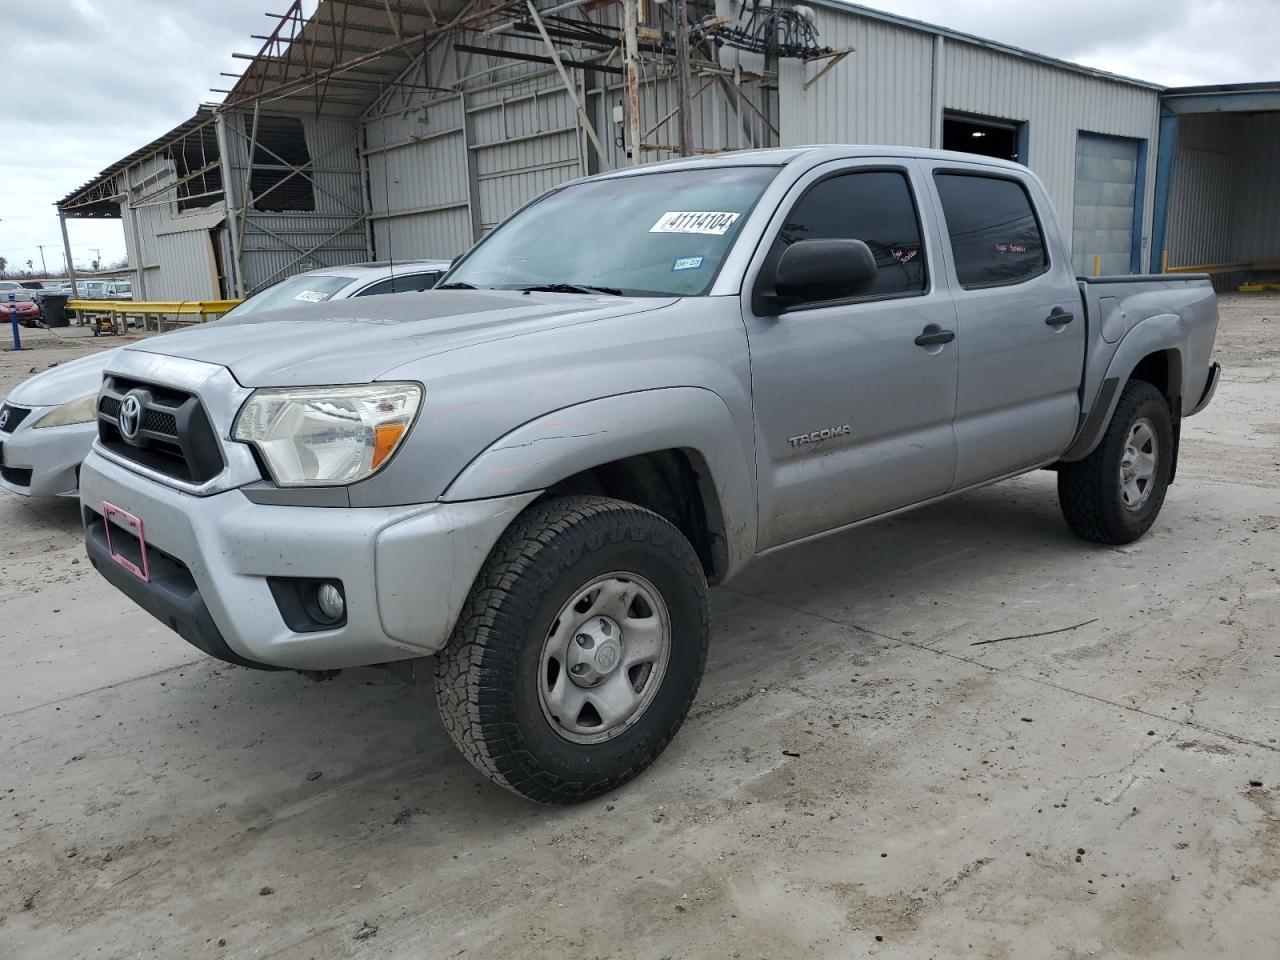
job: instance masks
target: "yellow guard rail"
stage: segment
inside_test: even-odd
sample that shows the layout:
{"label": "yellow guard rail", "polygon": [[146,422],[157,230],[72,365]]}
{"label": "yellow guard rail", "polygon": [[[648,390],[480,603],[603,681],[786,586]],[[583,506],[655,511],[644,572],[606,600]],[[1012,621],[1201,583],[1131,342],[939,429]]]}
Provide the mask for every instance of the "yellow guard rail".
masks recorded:
{"label": "yellow guard rail", "polygon": [[66,310],[94,314],[110,314],[114,328],[121,317],[136,316],[142,317],[145,326],[149,318],[155,317],[157,330],[163,332],[165,316],[178,316],[199,317],[198,322],[206,322],[210,316],[223,315],[242,301],[237,299],[221,300],[171,301],[87,300],[72,299],[67,304]]}

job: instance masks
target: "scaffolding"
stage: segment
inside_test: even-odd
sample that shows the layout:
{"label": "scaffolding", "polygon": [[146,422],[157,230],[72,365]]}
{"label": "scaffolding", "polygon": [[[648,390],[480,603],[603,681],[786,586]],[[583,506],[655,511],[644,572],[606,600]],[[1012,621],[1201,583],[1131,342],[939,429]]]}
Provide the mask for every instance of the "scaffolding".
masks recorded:
{"label": "scaffolding", "polygon": [[[661,159],[777,145],[778,60],[787,57],[826,62],[818,78],[850,52],[822,48],[805,7],[775,6],[768,0],[555,0],[538,5],[532,0],[293,0],[283,13],[274,14],[257,50],[232,55],[246,64],[229,87],[214,88],[222,102],[202,108],[190,121],[110,168],[58,204],[59,216],[137,217],[149,204],[170,204],[176,217],[199,207],[214,208],[219,240],[213,253],[224,295],[243,296],[298,270],[401,252],[410,243],[418,256],[461,252],[514,207],[557,180]],[[463,167],[455,193],[416,204],[396,199],[392,192],[412,193],[389,156],[399,149],[448,143]],[[453,246],[450,251],[428,251],[403,222],[411,218],[440,220],[437,244]],[[573,151],[547,152],[552,141],[578,144]],[[139,290],[145,289],[144,268],[134,266]],[[430,129],[420,130],[402,119],[415,116]],[[516,173],[527,174],[515,187],[507,182]]]}

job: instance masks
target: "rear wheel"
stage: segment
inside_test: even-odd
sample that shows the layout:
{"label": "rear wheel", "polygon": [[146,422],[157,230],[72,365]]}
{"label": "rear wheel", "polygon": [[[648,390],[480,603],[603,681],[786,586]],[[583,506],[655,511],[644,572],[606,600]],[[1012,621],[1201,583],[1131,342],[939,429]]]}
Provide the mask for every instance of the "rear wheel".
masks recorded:
{"label": "rear wheel", "polygon": [[535,504],[517,519],[495,547],[477,579],[448,645],[437,657],[436,699],[447,731],[468,760],[495,783],[537,801],[567,803],[597,797],[634,777],[654,760],[678,730],[697,691],[705,663],[709,621],[704,573],[690,542],[656,513],[605,497],[568,497]]}
{"label": "rear wheel", "polygon": [[1173,427],[1168,402],[1156,387],[1143,381],[1130,381],[1125,387],[1107,429],[1097,448],[1085,459],[1059,467],[1058,486],[1061,508],[1070,529],[1082,538],[1101,543],[1122,544],[1137,540],[1151,527],[1161,509],[1171,474],[1174,454]]}

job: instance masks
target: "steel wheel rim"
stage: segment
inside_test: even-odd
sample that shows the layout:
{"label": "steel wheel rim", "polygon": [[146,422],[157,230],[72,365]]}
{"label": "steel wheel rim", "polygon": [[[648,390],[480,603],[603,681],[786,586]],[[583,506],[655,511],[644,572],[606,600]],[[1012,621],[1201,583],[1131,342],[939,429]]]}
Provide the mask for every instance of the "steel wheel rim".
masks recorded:
{"label": "steel wheel rim", "polygon": [[1159,443],[1154,425],[1148,418],[1139,418],[1130,428],[1120,462],[1119,476],[1122,501],[1127,510],[1136,511],[1142,508],[1150,498],[1153,489],[1159,460]]}
{"label": "steel wheel rim", "polygon": [[559,736],[574,743],[601,743],[624,733],[646,712],[661,685],[670,656],[672,634],[669,610],[653,583],[634,573],[615,571],[594,578],[575,590],[554,619],[542,643],[537,680],[539,703],[545,719]]}

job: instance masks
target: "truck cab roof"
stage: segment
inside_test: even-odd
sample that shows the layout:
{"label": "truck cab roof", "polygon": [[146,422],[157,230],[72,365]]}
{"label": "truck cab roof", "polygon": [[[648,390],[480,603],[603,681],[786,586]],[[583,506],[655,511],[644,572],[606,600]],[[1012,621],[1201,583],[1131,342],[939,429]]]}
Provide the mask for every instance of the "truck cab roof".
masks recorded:
{"label": "truck cab roof", "polygon": [[1026,166],[1010,161],[974,154],[925,148],[886,145],[824,144],[773,148],[681,158],[617,170],[597,177],[620,177],[639,175],[657,170],[670,170],[741,166],[783,166],[800,163],[807,167],[836,160],[871,158],[918,158],[969,163],[1024,173],[1030,172]]}

